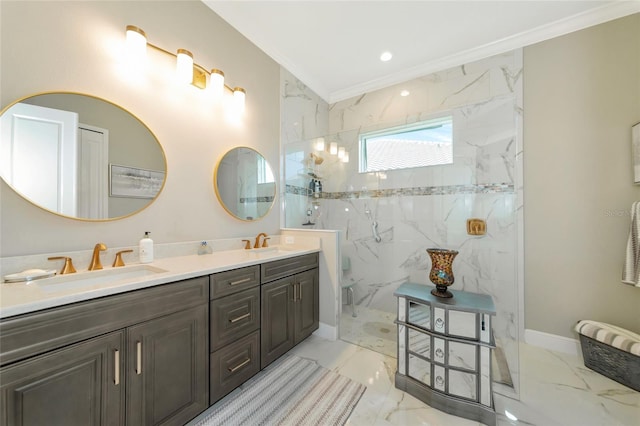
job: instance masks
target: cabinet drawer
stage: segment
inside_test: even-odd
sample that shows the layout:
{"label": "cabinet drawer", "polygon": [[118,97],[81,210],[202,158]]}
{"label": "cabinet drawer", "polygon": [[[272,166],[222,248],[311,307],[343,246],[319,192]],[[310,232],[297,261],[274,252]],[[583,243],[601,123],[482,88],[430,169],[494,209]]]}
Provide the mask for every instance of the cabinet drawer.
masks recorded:
{"label": "cabinet drawer", "polygon": [[259,328],[260,324],[260,316],[259,312],[260,302],[260,288],[256,287],[245,291],[210,302],[210,339],[212,352]]}
{"label": "cabinet drawer", "polygon": [[304,271],[318,267],[318,252],[309,254],[265,263],[261,265],[261,279],[262,283],[268,282]]}
{"label": "cabinet drawer", "polygon": [[260,337],[259,330],[230,345],[211,354],[210,359],[210,404],[213,404],[257,373],[260,369],[260,361],[259,357],[260,351]]}
{"label": "cabinet drawer", "polygon": [[210,295],[211,299],[215,299],[233,294],[240,291],[259,285],[260,281],[259,275],[260,271],[259,265],[243,268],[217,273],[211,275],[211,284]]}

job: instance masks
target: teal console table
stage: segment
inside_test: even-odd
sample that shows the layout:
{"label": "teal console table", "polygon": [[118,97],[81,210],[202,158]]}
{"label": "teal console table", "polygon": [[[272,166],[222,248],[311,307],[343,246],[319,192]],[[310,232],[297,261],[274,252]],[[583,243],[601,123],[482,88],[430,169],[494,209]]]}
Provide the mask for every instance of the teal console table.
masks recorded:
{"label": "teal console table", "polygon": [[398,363],[395,378],[395,386],[433,407],[451,414],[491,425],[496,425],[496,415],[493,404],[491,374],[491,352],[495,347],[491,323],[496,312],[492,298],[487,295],[451,290],[454,296],[448,299],[438,298],[430,293],[434,286],[422,284],[406,283],[400,286],[394,294],[398,300],[397,326],[398,330]]}

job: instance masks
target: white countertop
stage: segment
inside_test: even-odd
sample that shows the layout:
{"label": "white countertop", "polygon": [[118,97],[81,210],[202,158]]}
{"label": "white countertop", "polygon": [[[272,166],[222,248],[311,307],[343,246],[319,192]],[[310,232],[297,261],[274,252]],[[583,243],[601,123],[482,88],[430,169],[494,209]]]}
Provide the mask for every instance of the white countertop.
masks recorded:
{"label": "white countertop", "polygon": [[104,267],[103,271],[80,272],[73,274],[35,280],[28,283],[0,283],[0,319],[63,305],[145,288],[215,273],[320,251],[320,248],[297,247],[288,245],[263,249],[217,251],[211,254],[162,258],[146,265],[152,268],[166,271],[139,277],[115,277],[104,282],[94,283],[96,277],[107,275],[111,272],[123,272],[140,270],[141,264],[135,263],[119,268]]}

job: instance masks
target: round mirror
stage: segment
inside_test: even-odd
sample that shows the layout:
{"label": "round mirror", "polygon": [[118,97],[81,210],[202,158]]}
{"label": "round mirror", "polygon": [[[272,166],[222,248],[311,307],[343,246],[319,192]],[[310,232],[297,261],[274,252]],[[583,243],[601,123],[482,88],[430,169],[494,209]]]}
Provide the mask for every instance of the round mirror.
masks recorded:
{"label": "round mirror", "polygon": [[0,175],[7,184],[25,199],[46,210],[67,217],[86,220],[109,220],[131,215],[151,204],[163,188],[166,175],[166,157],[159,143],[147,126],[126,110],[108,101],[89,95],[66,92],[51,92],[20,99],[2,110],[0,118]]}
{"label": "round mirror", "polygon": [[245,147],[238,147],[227,152],[218,163],[214,175],[214,186],[218,199],[227,212],[236,218],[247,221],[257,220],[265,216],[273,206],[276,193],[276,185],[271,167],[262,155],[253,149]]}

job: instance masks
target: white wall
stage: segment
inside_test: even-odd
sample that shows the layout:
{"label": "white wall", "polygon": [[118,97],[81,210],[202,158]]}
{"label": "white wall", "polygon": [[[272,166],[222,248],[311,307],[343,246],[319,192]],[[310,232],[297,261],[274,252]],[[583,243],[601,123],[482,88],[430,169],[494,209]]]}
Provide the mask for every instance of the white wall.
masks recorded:
{"label": "white wall", "polygon": [[[74,220],[53,215],[30,204],[13,192],[4,182],[0,183],[0,257],[89,249],[99,241],[111,246],[135,245],[145,231],[151,231],[155,242],[160,243],[254,235],[260,232],[275,233],[279,231],[279,209],[273,209],[265,219],[252,223],[241,222],[229,216],[218,203],[213,186],[213,171],[216,163],[226,151],[235,146],[248,146],[260,151],[279,175],[279,66],[199,1],[62,2],[4,2],[0,3],[0,60],[2,64],[0,102],[3,107],[22,97],[46,91],[72,91],[91,94],[113,102],[132,112],[154,132],[165,150],[168,168],[167,182],[161,196],[144,211],[126,219],[99,223]],[[193,52],[196,62],[208,68],[219,68],[225,71],[228,86],[243,86],[247,91],[247,109],[242,125],[232,125],[197,89],[175,87],[170,79],[173,74],[174,62],[170,56],[149,49],[148,58],[153,66],[147,79],[134,83],[122,73],[122,53],[125,26],[129,24],[145,29],[149,42],[171,51],[186,47]]]}
{"label": "white wall", "polygon": [[633,184],[631,153],[631,125],[640,122],[640,13],[524,48],[524,136],[526,144],[525,165],[525,320],[527,329],[574,338],[573,326],[580,319],[602,320],[640,333],[640,290],[620,283],[630,220],[629,212],[633,202],[640,199],[640,186]]}

